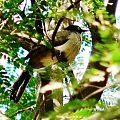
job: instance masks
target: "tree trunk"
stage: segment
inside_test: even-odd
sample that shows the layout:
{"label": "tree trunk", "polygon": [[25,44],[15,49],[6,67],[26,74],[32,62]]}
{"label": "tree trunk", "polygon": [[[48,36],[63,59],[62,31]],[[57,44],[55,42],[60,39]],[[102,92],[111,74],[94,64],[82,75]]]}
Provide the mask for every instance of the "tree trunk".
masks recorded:
{"label": "tree trunk", "polygon": [[[46,117],[46,114],[47,116],[49,112],[54,110],[55,107],[58,106],[58,104],[61,105],[63,104],[63,94],[61,89],[58,89],[58,90],[50,87],[50,88],[48,87],[52,84],[51,83],[55,84],[53,83],[57,81],[57,80],[62,81],[62,79],[61,78],[57,78],[53,75],[52,77],[52,73],[55,74],[57,73],[53,73],[52,69],[47,71],[46,68],[45,71],[39,73],[40,77],[40,80],[38,77],[36,91],[37,101],[36,105],[37,109],[35,117],[35,120],[39,120],[45,117]],[[56,100],[58,103],[56,104],[56,101],[54,104],[53,101]],[[42,90],[43,89],[46,91],[42,92]],[[58,92],[59,90],[59,94]]]}

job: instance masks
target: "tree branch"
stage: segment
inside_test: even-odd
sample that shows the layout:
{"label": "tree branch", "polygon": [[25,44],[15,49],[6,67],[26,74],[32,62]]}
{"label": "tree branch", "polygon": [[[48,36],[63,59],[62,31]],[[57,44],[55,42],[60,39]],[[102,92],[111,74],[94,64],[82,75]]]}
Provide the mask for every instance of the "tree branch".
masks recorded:
{"label": "tree branch", "polygon": [[19,41],[22,46],[22,47],[28,51],[30,51],[33,47],[34,46],[38,43],[38,40],[35,38],[30,38],[29,35],[22,33],[18,33],[12,32],[11,35],[14,36],[15,36],[15,38]]}
{"label": "tree branch", "polygon": [[117,5],[118,1],[119,0],[109,0],[107,5],[106,8],[107,12],[108,11],[110,15],[115,15]]}
{"label": "tree branch", "polygon": [[3,120],[9,120],[11,119],[6,116],[0,111],[0,119]]}
{"label": "tree branch", "polygon": [[[60,25],[64,19],[64,16],[62,16],[57,23],[57,24],[52,36],[52,43],[54,43],[55,37],[58,30],[60,26]],[[70,5],[66,10],[68,11],[75,7],[78,3],[80,3],[81,0],[77,0],[77,1]]]}

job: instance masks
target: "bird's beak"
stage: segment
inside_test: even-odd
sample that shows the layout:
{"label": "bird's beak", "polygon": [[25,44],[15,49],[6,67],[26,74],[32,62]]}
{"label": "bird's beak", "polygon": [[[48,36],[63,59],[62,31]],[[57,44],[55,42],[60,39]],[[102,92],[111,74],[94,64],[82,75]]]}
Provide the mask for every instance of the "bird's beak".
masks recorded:
{"label": "bird's beak", "polygon": [[82,32],[86,32],[90,30],[83,30],[82,28]]}

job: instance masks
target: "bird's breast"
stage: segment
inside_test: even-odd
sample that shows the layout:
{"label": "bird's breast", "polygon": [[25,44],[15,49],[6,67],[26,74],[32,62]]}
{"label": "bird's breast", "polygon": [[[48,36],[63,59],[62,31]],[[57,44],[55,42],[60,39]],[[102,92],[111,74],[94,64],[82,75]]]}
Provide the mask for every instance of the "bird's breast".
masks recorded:
{"label": "bird's breast", "polygon": [[75,57],[78,53],[80,49],[81,43],[81,38],[79,33],[76,33],[72,32],[68,37],[68,41],[62,45],[55,47],[55,49],[60,50],[58,51],[63,52],[65,57],[68,61],[69,62],[73,61]]}

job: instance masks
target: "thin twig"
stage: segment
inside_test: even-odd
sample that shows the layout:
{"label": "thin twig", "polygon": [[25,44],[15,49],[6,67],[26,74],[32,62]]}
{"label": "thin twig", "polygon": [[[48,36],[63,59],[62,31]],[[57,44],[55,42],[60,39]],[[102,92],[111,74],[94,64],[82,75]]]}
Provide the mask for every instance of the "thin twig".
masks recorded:
{"label": "thin twig", "polygon": [[53,44],[51,42],[51,38],[48,36],[45,24],[44,20],[43,22],[43,25],[45,34],[51,44]]}
{"label": "thin twig", "polygon": [[5,26],[9,19],[8,17],[7,19],[3,21],[0,25],[0,30],[2,30],[4,26]]}
{"label": "thin twig", "polygon": [[53,30],[52,38],[52,42],[54,45],[55,37],[60,26],[60,25],[64,19],[64,17],[61,17],[58,22],[54,31]]}
{"label": "thin twig", "polygon": [[32,109],[34,109],[31,107],[35,107],[36,104],[33,105],[24,109],[19,110],[10,116],[9,118],[11,118],[16,115],[27,110]]}
{"label": "thin twig", "polygon": [[108,88],[109,88],[114,85],[120,84],[120,81],[116,81],[118,82],[115,82],[111,85],[109,85],[102,87],[99,89],[93,92],[84,98],[83,100],[87,100],[88,99],[94,95],[99,93]]}
{"label": "thin twig", "polygon": [[69,84],[66,76],[65,81],[67,90],[70,98],[71,98],[72,94],[71,96],[70,84]]}

